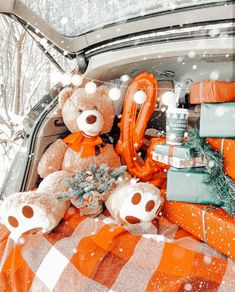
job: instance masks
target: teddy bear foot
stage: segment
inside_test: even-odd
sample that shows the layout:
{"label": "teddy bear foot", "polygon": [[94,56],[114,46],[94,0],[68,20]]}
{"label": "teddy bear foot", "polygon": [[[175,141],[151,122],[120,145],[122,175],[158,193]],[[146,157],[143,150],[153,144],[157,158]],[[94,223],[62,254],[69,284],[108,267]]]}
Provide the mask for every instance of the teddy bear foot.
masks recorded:
{"label": "teddy bear foot", "polygon": [[5,199],[1,206],[1,218],[4,225],[8,228],[11,233],[9,237],[16,242],[17,242],[21,235],[27,232],[31,232],[34,233],[39,231],[45,234],[55,228],[63,217],[70,203],[71,202],[61,202],[54,198],[49,197],[48,194],[43,193],[31,192],[26,192],[24,193],[16,193]]}

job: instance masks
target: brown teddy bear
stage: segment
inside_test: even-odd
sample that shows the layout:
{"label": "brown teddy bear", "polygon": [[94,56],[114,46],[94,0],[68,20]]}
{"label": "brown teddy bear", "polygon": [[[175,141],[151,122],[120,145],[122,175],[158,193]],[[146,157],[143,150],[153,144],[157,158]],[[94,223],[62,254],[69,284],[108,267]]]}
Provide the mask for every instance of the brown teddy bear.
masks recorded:
{"label": "brown teddy bear", "polygon": [[[106,144],[99,134],[108,133],[113,125],[115,115],[113,102],[108,96],[108,88],[104,86],[97,88],[96,94],[89,94],[82,88],[78,88],[74,90],[71,88],[66,88],[61,91],[59,98],[59,105],[62,110],[62,117],[71,134],[64,139],[59,139],[50,145],[41,158],[38,165],[38,173],[43,180],[35,191],[24,193],[18,193],[6,198],[1,207],[1,213],[2,221],[12,233],[12,237],[18,238],[19,235],[28,230],[41,228],[43,232],[47,232],[51,230],[59,223],[70,203],[69,200],[61,201],[57,199],[58,193],[69,192],[65,181],[81,169],[85,169],[92,163],[99,165],[103,163],[107,164],[111,169],[121,165],[119,157],[111,144]],[[80,209],[84,215],[99,214],[102,210],[102,205],[100,202],[95,209],[91,210],[85,205]],[[71,201],[76,205],[76,200]]]}
{"label": "brown teddy bear", "polygon": [[120,166],[120,159],[111,144],[105,144],[99,135],[101,134],[110,132],[113,125],[115,115],[113,102],[108,96],[108,88],[104,86],[97,88],[96,94],[88,94],[82,87],[74,90],[71,88],[66,88],[60,93],[59,102],[62,112],[63,121],[72,134],[67,137],[63,140],[59,139],[54,142],[46,151],[43,155],[38,166],[38,174],[43,178],[56,171],[61,170],[68,171],[74,173],[80,169],[86,168],[92,163],[99,165],[105,163],[112,168]]}

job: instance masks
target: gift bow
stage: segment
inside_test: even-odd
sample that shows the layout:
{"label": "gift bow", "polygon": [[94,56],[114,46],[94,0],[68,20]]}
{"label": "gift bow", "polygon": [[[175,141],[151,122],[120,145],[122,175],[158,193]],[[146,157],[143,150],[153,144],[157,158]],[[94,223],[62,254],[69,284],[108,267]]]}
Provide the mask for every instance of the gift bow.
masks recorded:
{"label": "gift bow", "polygon": [[[81,151],[80,157],[84,158],[87,157],[97,155],[100,153],[101,147],[105,147],[105,144],[101,138],[100,136],[90,137],[92,136],[86,136],[81,132],[77,132],[79,133],[73,133],[66,137],[63,141],[68,144],[68,146],[74,150],[74,151],[79,152]],[[99,146],[98,151],[97,153],[97,147],[95,146]]]}

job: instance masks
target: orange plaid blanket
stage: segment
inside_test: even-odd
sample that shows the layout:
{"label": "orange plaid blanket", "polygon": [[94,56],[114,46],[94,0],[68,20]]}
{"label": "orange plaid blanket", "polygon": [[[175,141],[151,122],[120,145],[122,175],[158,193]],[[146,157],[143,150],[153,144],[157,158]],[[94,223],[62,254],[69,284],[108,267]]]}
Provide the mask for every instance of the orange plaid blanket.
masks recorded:
{"label": "orange plaid blanket", "polygon": [[20,291],[56,291],[60,292],[67,291],[163,291],[235,291],[235,263],[231,260],[226,258],[205,244],[199,241],[175,225],[162,218],[158,221],[146,224],[140,224],[124,227],[117,225],[106,213],[96,218],[81,217],[76,209],[70,208],[62,221],[54,231],[46,235],[25,235],[16,244],[8,237],[9,233],[5,227],[0,226],[0,292]]}

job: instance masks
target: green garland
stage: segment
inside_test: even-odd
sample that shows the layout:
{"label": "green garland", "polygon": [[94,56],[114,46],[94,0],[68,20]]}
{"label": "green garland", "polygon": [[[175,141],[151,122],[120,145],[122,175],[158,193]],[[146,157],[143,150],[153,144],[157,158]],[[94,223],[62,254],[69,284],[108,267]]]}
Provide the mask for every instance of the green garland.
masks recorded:
{"label": "green garland", "polygon": [[221,154],[214,150],[212,148],[206,141],[206,138],[200,137],[198,129],[190,129],[188,135],[190,140],[186,144],[195,149],[199,155],[204,155],[208,162],[206,167],[209,174],[208,178],[206,182],[210,184],[214,193],[223,204],[222,208],[231,215],[235,215],[235,185],[234,181],[223,172],[223,158]]}

